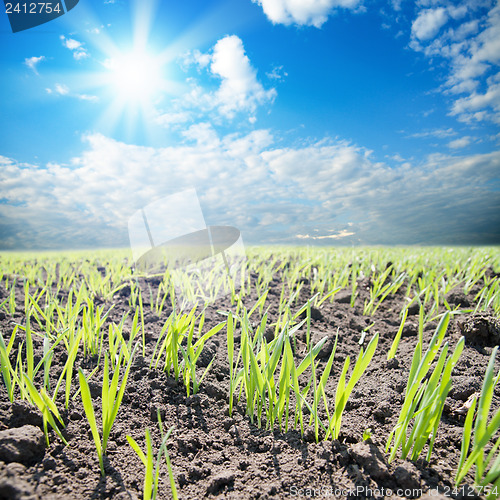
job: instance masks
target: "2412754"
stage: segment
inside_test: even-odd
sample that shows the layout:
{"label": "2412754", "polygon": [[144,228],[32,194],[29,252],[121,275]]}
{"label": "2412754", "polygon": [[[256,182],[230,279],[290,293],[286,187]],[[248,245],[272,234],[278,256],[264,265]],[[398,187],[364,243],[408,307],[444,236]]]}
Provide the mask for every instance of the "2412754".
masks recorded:
{"label": "2412754", "polygon": [[32,14],[41,14],[62,13],[60,2],[50,2],[46,3],[42,2],[18,2],[16,3],[6,3],[5,6],[7,14],[17,13]]}

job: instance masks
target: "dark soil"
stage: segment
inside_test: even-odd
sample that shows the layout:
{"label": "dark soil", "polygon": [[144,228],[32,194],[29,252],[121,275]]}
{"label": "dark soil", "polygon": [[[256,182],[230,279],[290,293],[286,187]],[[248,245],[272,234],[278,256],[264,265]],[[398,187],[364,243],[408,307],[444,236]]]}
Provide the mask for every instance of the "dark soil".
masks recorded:
{"label": "dark soil", "polygon": [[[168,447],[180,499],[219,498],[250,499],[310,498],[417,498],[427,494],[432,496],[473,497],[470,475],[460,491],[453,491],[453,480],[458,463],[467,399],[481,389],[482,378],[492,350],[500,341],[499,321],[487,313],[458,315],[452,320],[445,338],[453,348],[463,334],[467,344],[454,373],[454,383],[446,404],[430,463],[424,461],[426,449],[417,462],[395,460],[389,465],[384,443],[398,418],[413,352],[418,336],[418,309],[411,308],[395,360],[385,361],[400,322],[399,313],[404,303],[404,290],[386,300],[371,318],[363,316],[363,304],[368,293],[366,280],[359,283],[359,294],[354,308],[350,307],[350,293],[347,289],[337,294],[333,303],[327,302],[312,311],[313,341],[327,335],[331,339],[340,332],[333,373],[326,389],[331,400],[345,356],[357,357],[362,331],[373,323],[366,336],[365,345],[376,330],[381,335],[375,356],[348,403],[339,440],[315,442],[313,430],[308,427],[303,437],[298,430],[271,431],[251,423],[242,401],[236,406],[232,418],[228,416],[228,367],[225,328],[208,342],[200,359],[200,373],[215,355],[215,360],[197,395],[186,397],[186,388],[169,374],[148,367],[157,336],[170,312],[167,307],[159,318],[151,312],[146,315],[147,347],[146,358],[136,355],[121,408],[111,434],[105,462],[106,477],[101,477],[96,451],[80,398],[71,401],[68,411],[59,406],[66,426],[64,434],[70,445],[66,446],[50,431],[50,447],[45,447],[41,416],[37,409],[18,399],[12,405],[2,383],[0,393],[0,499],[128,499],[141,497],[145,469],[125,438],[129,434],[144,448],[146,427],[151,430],[156,450],[161,440],[157,422],[157,409],[166,427],[175,426]],[[227,296],[207,308],[205,330],[225,319],[218,311],[229,311],[232,307]],[[127,309],[130,288],[124,287],[107,304],[116,304],[108,320],[118,323]],[[0,312],[0,326],[5,338],[9,338],[15,323],[25,324],[24,308],[19,308],[15,316]],[[277,276],[272,283],[267,302],[271,322],[276,321],[282,280]],[[55,353],[51,376],[54,385],[66,359],[63,348]],[[98,419],[102,376],[98,372],[90,384]],[[171,498],[166,466],[162,462],[159,498]],[[458,292],[447,300],[453,305],[473,306],[474,293],[467,296]],[[90,373],[98,359],[84,359],[81,351],[76,363]],[[299,332],[296,339],[296,356],[303,358],[305,351],[304,333]],[[433,322],[425,326],[424,337],[427,344],[437,324]],[[333,346],[330,340],[320,354],[324,366]],[[304,284],[297,308],[310,296],[309,285]],[[42,341],[36,337],[36,361],[42,357]],[[253,305],[257,297],[248,294],[244,299],[247,309]],[[371,428],[371,439],[363,442],[363,432]],[[18,305],[25,302],[20,284]],[[131,317],[125,322],[125,331],[130,331]],[[72,393],[78,385],[78,377],[74,375]],[[497,393],[494,399],[495,410],[500,405]],[[154,293],[159,283],[150,282]],[[12,356],[16,355],[18,345],[16,341]],[[146,301],[145,310],[151,310]]]}

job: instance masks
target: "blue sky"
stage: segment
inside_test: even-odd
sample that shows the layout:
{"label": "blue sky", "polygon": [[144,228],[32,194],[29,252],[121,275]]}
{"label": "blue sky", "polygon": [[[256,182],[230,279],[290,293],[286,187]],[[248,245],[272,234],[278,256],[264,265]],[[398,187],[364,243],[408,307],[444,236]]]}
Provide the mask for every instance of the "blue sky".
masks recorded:
{"label": "blue sky", "polygon": [[13,35],[4,11],[0,21],[0,73],[1,109],[0,160],[0,249],[78,248],[128,245],[127,218],[153,200],[196,187],[207,223],[238,226],[246,243],[353,244],[500,244],[500,6],[494,1],[398,0],[389,1],[351,0],[247,0],[166,2],[162,1],[81,0],[75,8],[56,20]]}

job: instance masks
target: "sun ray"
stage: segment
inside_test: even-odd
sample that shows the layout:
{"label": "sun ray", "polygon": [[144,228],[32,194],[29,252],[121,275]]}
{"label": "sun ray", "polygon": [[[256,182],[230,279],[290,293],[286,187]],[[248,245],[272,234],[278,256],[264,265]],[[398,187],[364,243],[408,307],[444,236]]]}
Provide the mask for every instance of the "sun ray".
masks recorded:
{"label": "sun ray", "polygon": [[138,48],[142,48],[146,47],[152,30],[152,26],[155,12],[157,11],[158,5],[158,0],[151,0],[147,2],[135,0],[131,5],[131,18],[133,21],[133,39],[134,47]]}
{"label": "sun ray", "polygon": [[[95,126],[99,131],[110,134],[118,130],[127,134],[127,138],[133,140],[134,135],[160,136],[166,132],[158,130],[157,119],[163,112],[169,101],[186,93],[187,86],[186,79],[176,79],[174,64],[179,55],[191,49],[195,40],[201,37],[199,30],[188,30],[182,34],[172,35],[171,40],[165,45],[158,45],[153,35],[159,4],[158,0],[147,2],[134,0],[129,3],[130,9],[130,33],[120,32],[120,37],[112,36],[115,28],[111,24],[101,28],[102,23],[88,7],[83,12],[87,26],[98,27],[98,31],[91,29],[81,32],[79,37],[89,50],[91,56],[86,62],[87,71],[64,76],[64,79],[72,90],[79,93],[83,98],[88,96],[101,105],[101,111],[96,120]],[[193,23],[199,28],[200,18]],[[203,32],[210,30],[206,26]],[[173,72],[169,79],[169,70]]]}

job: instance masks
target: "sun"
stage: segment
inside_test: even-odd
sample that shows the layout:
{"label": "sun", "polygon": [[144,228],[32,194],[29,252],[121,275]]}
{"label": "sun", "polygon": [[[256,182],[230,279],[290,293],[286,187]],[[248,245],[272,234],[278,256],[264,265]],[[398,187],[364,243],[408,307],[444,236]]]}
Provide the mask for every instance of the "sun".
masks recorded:
{"label": "sun", "polygon": [[157,52],[146,43],[134,44],[128,49],[121,48],[114,46],[108,48],[105,59],[100,62],[100,69],[95,74],[95,86],[99,88],[105,105],[97,121],[96,127],[116,131],[118,127],[131,137],[138,133],[144,132],[152,137],[154,133],[155,121],[159,108],[165,100],[176,92],[176,83],[168,78],[168,65],[169,61],[164,52]]}
{"label": "sun", "polygon": [[[88,106],[88,113],[96,111],[93,129],[109,135],[114,134],[122,140],[153,143],[164,139],[165,129],[159,118],[169,110],[186,91],[186,85],[183,78],[179,79],[175,61],[180,53],[194,44],[184,34],[178,39],[162,29],[161,36],[153,32],[153,26],[157,21],[158,1],[130,0],[131,18],[126,30],[120,30],[119,25],[113,26],[108,23],[109,31],[98,17],[93,18],[91,11],[87,12],[95,26],[103,25],[99,29],[87,31],[85,46],[90,49],[78,60],[79,70],[64,76],[74,95],[83,100],[98,103],[92,108]],[[69,92],[60,85],[61,90]]]}
{"label": "sun", "polygon": [[156,56],[145,49],[139,50],[135,49],[125,53],[119,54],[112,58],[108,59],[104,62],[104,66],[107,70],[107,84],[116,99],[132,105],[135,104],[151,102],[162,89],[163,85],[163,77],[162,72],[163,66]]}

